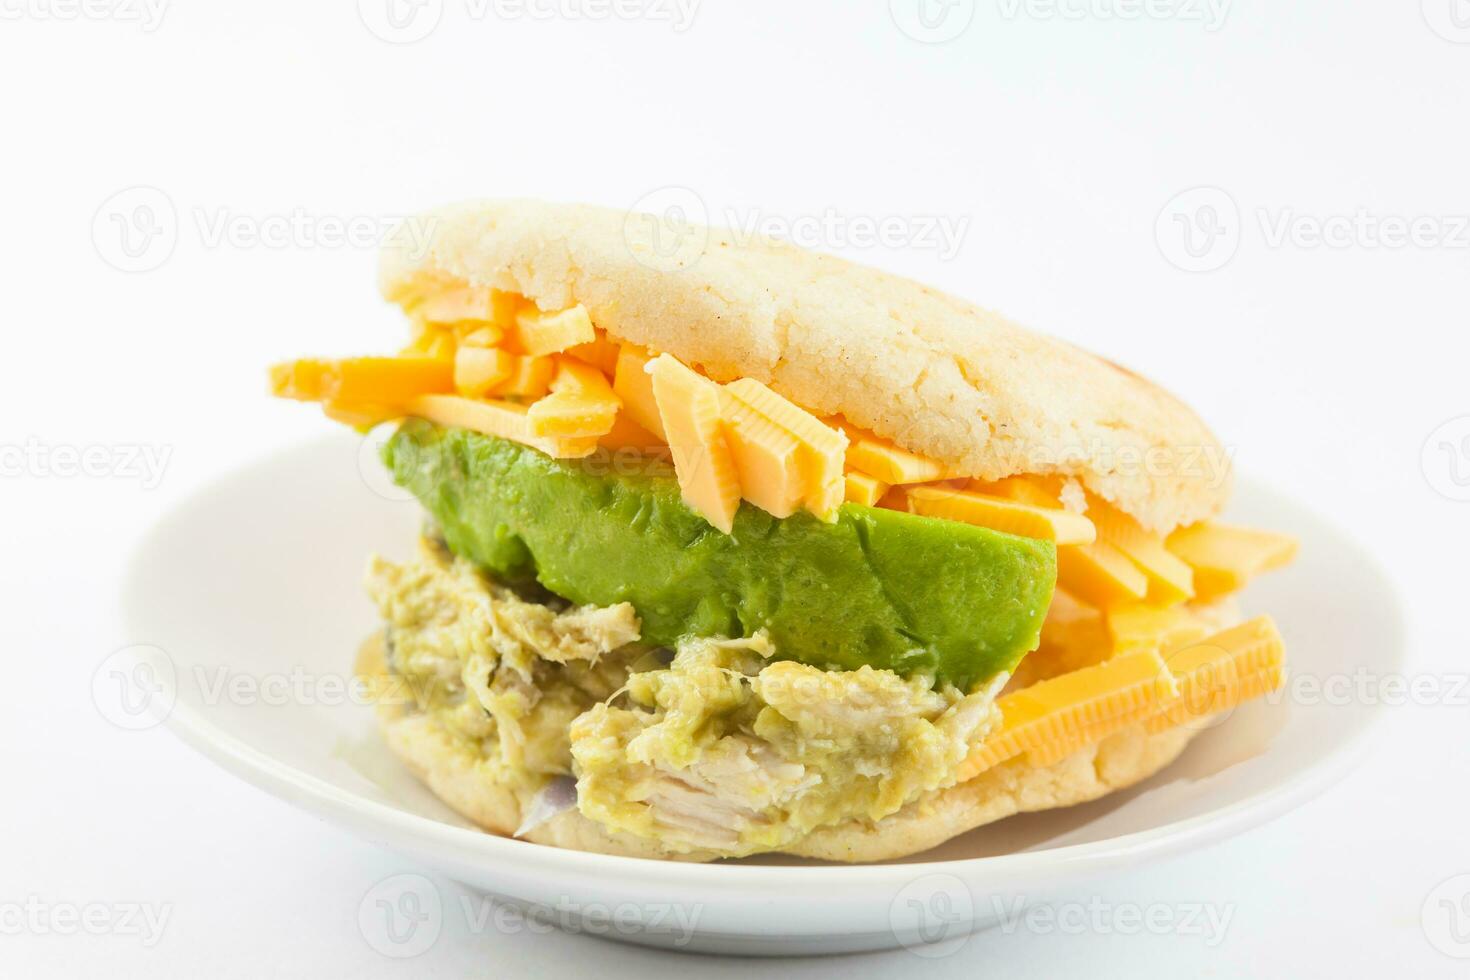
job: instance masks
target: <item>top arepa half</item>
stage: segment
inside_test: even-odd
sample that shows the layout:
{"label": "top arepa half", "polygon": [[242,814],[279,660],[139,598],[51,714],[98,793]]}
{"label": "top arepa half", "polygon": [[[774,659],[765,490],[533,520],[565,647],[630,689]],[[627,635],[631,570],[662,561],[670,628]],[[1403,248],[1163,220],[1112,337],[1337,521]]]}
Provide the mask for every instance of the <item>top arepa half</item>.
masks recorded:
{"label": "top arepa half", "polygon": [[581,304],[610,336],[673,355],[721,382],[751,377],[819,416],[838,415],[901,446],[949,464],[955,474],[990,480],[1021,473],[1066,475],[1160,533],[1217,514],[1230,494],[1229,456],[1195,413],[1159,386],[1065,342],[1025,329],[992,312],[919,283],[790,244],[635,212],[525,200],[481,200],[440,208],[402,223],[383,249],[381,291],[396,303],[453,285],[485,286],[522,294],[546,310]]}

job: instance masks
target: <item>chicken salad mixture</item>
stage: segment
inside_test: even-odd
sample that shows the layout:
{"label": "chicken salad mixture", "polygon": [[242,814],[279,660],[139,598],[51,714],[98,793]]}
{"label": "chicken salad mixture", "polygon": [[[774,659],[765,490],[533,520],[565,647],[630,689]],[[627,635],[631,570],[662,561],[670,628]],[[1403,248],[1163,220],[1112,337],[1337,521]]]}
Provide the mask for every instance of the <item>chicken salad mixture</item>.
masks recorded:
{"label": "chicken salad mixture", "polygon": [[907,677],[868,666],[832,672],[783,659],[765,634],[743,639],[685,638],[669,650],[641,643],[638,617],[630,605],[576,607],[547,594],[530,595],[507,588],[430,537],[414,560],[399,565],[374,558],[368,574],[369,590],[387,620],[389,667],[406,682],[416,706],[482,758],[491,778],[532,793],[568,776],[576,778],[576,807],[587,817],[613,829],[657,839],[670,849],[736,855],[782,847],[819,828],[852,819],[877,820],[956,780],[960,764],[994,724],[993,698],[1006,676],[969,695],[920,673]]}

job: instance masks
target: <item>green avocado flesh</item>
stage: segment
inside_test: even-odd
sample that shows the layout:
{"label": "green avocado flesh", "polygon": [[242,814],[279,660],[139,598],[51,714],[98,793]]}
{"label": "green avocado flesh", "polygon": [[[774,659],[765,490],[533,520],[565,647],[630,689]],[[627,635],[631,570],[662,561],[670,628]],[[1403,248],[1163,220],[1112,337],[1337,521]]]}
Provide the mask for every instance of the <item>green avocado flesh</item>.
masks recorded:
{"label": "green avocado flesh", "polygon": [[449,548],[507,583],[534,581],[572,603],[605,606],[628,601],[641,618],[643,642],[670,647],[683,635],[745,637],[766,629],[779,656],[825,669],[852,670],[866,665],[907,675],[923,672],[966,691],[1013,667],[1036,645],[1055,582],[1055,548],[1052,543],[886,509],[845,504],[832,524],[804,512],[779,520],[746,502],[740,506],[731,535],[720,533],[684,503],[670,469],[662,465],[621,466],[604,455],[584,460],[557,460],[507,440],[409,419],[384,447],[384,459],[396,481],[416,495],[440,525]]}

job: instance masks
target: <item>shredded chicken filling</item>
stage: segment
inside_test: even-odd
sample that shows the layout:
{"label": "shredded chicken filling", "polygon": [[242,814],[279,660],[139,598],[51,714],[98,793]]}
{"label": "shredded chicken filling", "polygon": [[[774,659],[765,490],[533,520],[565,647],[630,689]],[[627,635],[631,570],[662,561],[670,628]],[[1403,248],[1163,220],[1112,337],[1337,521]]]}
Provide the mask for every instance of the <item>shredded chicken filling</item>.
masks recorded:
{"label": "shredded chicken filling", "polygon": [[627,685],[627,708],[600,703],[574,721],[571,740],[582,812],[608,826],[654,838],[679,849],[735,854],[780,848],[820,827],[855,819],[878,820],[925,794],[956,783],[958,766],[991,725],[993,689],[965,696],[955,689],[935,690],[925,677],[902,678],[888,670],[827,671],[794,662],[769,660],[775,652],[763,635],[744,640],[691,639],[681,643],[669,667],[632,674]]}
{"label": "shredded chicken filling", "polygon": [[532,790],[553,776],[572,774],[568,730],[573,718],[612,695],[626,681],[631,663],[640,656],[638,619],[631,605],[565,608],[548,602],[529,601],[483,575],[470,563],[454,557],[439,542],[423,539],[417,560],[399,565],[374,557],[368,571],[368,589],[387,621],[390,669],[404,678],[418,708],[431,712],[448,731],[473,744],[491,771],[489,777]]}
{"label": "shredded chicken filling", "polygon": [[994,723],[993,697],[1004,678],[970,696],[920,675],[904,678],[889,670],[828,671],[780,659],[764,634],[746,639],[686,639],[672,654],[639,644],[639,621],[631,606],[570,607],[556,599],[523,597],[426,538],[416,560],[400,565],[374,558],[368,574],[369,590],[389,624],[391,668],[405,679],[416,704],[473,749],[491,777],[532,793],[561,775],[576,777],[578,810],[609,828],[654,838],[670,849],[736,855],[781,847],[823,826],[854,819],[878,820],[926,794],[955,783],[960,764]]}

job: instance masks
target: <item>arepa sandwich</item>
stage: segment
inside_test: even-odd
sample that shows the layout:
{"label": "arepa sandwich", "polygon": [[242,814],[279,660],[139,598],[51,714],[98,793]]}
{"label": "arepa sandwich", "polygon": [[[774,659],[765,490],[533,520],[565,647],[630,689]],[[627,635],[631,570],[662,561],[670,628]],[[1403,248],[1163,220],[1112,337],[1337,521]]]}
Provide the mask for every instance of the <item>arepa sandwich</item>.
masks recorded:
{"label": "arepa sandwich", "polygon": [[[411,340],[397,355],[290,361],[271,369],[275,395],[322,403],[328,416],[361,429],[394,423],[382,457],[393,479],[421,501],[426,521],[416,557],[401,563],[372,558],[366,579],[385,623],[356,666],[374,685],[387,744],[441,799],[486,830],[553,846],[696,861],[777,852],[847,862],[909,855],[1013,813],[1077,804],[1141,781],[1169,764],[1211,718],[1282,685],[1284,649],[1270,617],[1242,618],[1235,596],[1254,576],[1292,560],[1292,537],[1217,521],[1230,493],[1230,456],[1189,408],[1140,376],[931,288],[791,245],[590,207],[494,200],[453,206],[412,221],[383,249],[380,290],[406,314]],[[668,241],[696,239],[671,260]]]}

